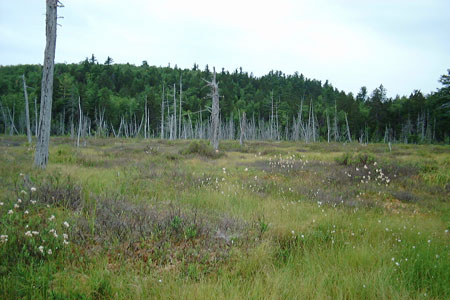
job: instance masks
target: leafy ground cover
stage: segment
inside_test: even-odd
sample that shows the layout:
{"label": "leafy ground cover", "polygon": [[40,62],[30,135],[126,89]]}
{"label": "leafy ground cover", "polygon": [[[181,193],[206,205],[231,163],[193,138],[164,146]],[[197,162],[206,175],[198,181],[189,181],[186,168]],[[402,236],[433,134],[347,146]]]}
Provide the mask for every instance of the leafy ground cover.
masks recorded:
{"label": "leafy ground cover", "polygon": [[450,295],[449,229],[450,225],[450,147],[435,145],[392,145],[392,151],[384,144],[360,145],[356,144],[273,142],[249,142],[242,148],[236,141],[223,141],[217,154],[205,142],[129,139],[88,139],[85,147],[77,149],[69,138],[52,138],[49,167],[45,172],[32,168],[34,150],[24,137],[0,136],[0,298],[5,299],[283,299],[448,299]]}

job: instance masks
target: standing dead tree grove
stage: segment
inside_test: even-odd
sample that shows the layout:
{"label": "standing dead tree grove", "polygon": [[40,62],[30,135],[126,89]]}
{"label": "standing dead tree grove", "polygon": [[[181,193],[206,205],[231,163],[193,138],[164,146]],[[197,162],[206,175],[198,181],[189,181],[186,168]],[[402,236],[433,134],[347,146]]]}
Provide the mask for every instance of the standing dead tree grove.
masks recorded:
{"label": "standing dead tree grove", "polygon": [[51,118],[53,89],[54,65],[56,42],[57,12],[57,7],[61,5],[58,0],[46,0],[46,44],[44,56],[43,74],[41,86],[41,100],[39,126],[36,148],[34,166],[45,169],[48,161],[50,132],[51,128]]}

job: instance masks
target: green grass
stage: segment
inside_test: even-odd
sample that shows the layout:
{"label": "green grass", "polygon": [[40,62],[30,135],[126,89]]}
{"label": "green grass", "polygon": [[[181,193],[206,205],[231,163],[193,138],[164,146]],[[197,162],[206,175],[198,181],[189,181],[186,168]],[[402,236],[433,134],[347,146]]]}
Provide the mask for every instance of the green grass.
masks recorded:
{"label": "green grass", "polygon": [[[450,225],[450,147],[435,145],[393,145],[391,152],[385,144],[362,145],[358,144],[271,142],[250,142],[242,147],[235,141],[222,141],[218,154],[204,142],[120,139],[88,139],[86,147],[76,148],[69,138],[52,138],[49,166],[45,172],[32,167],[34,150],[23,137],[0,137],[0,235],[8,235],[0,243],[0,299],[343,299],[448,299],[450,295],[449,229]],[[26,231],[39,231],[39,235],[28,235]],[[68,235],[68,244],[64,243],[63,233]]]}

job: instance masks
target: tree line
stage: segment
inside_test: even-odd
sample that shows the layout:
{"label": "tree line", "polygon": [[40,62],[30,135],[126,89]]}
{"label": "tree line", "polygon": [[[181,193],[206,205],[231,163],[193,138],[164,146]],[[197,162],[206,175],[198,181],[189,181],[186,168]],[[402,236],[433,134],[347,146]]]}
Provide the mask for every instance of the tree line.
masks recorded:
{"label": "tree line", "polygon": [[[239,68],[231,72],[223,69],[217,72],[218,96],[220,107],[217,124],[220,139],[257,139],[278,140],[383,142],[422,143],[449,143],[450,131],[450,70],[440,78],[442,86],[435,92],[425,95],[417,89],[408,96],[387,97],[385,88],[381,85],[371,92],[364,87],[355,95],[337,89],[330,83],[307,78],[302,74],[287,75],[280,71],[272,71],[260,78]],[[147,138],[154,137],[171,139],[188,138],[211,138],[211,126],[214,104],[211,95],[211,81],[213,74],[208,65],[201,69],[195,63],[191,69],[182,69],[175,66],[159,67],[150,65],[144,60],[140,66],[129,64],[116,64],[109,56],[103,64],[93,55],[80,63],[55,65],[51,130],[51,135],[69,135],[79,140],[87,136],[142,137]],[[42,66],[38,65],[0,66],[0,132],[10,135],[38,133],[42,72]]]}

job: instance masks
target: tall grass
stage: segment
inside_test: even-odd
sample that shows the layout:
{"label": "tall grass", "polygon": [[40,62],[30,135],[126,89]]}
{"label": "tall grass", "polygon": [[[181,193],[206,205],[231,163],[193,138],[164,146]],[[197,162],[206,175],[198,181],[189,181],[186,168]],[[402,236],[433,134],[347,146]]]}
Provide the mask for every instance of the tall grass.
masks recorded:
{"label": "tall grass", "polygon": [[446,299],[450,297],[449,228],[450,230],[448,147],[395,145],[391,152],[383,145],[248,142],[244,148],[231,141],[225,142],[218,154],[203,142],[163,142],[156,140],[87,140],[87,147],[76,149],[68,139],[56,139],[51,151],[49,170],[45,172],[31,168],[33,152],[20,137],[13,143],[0,137],[0,256],[0,299],[63,299],[378,299]]}

